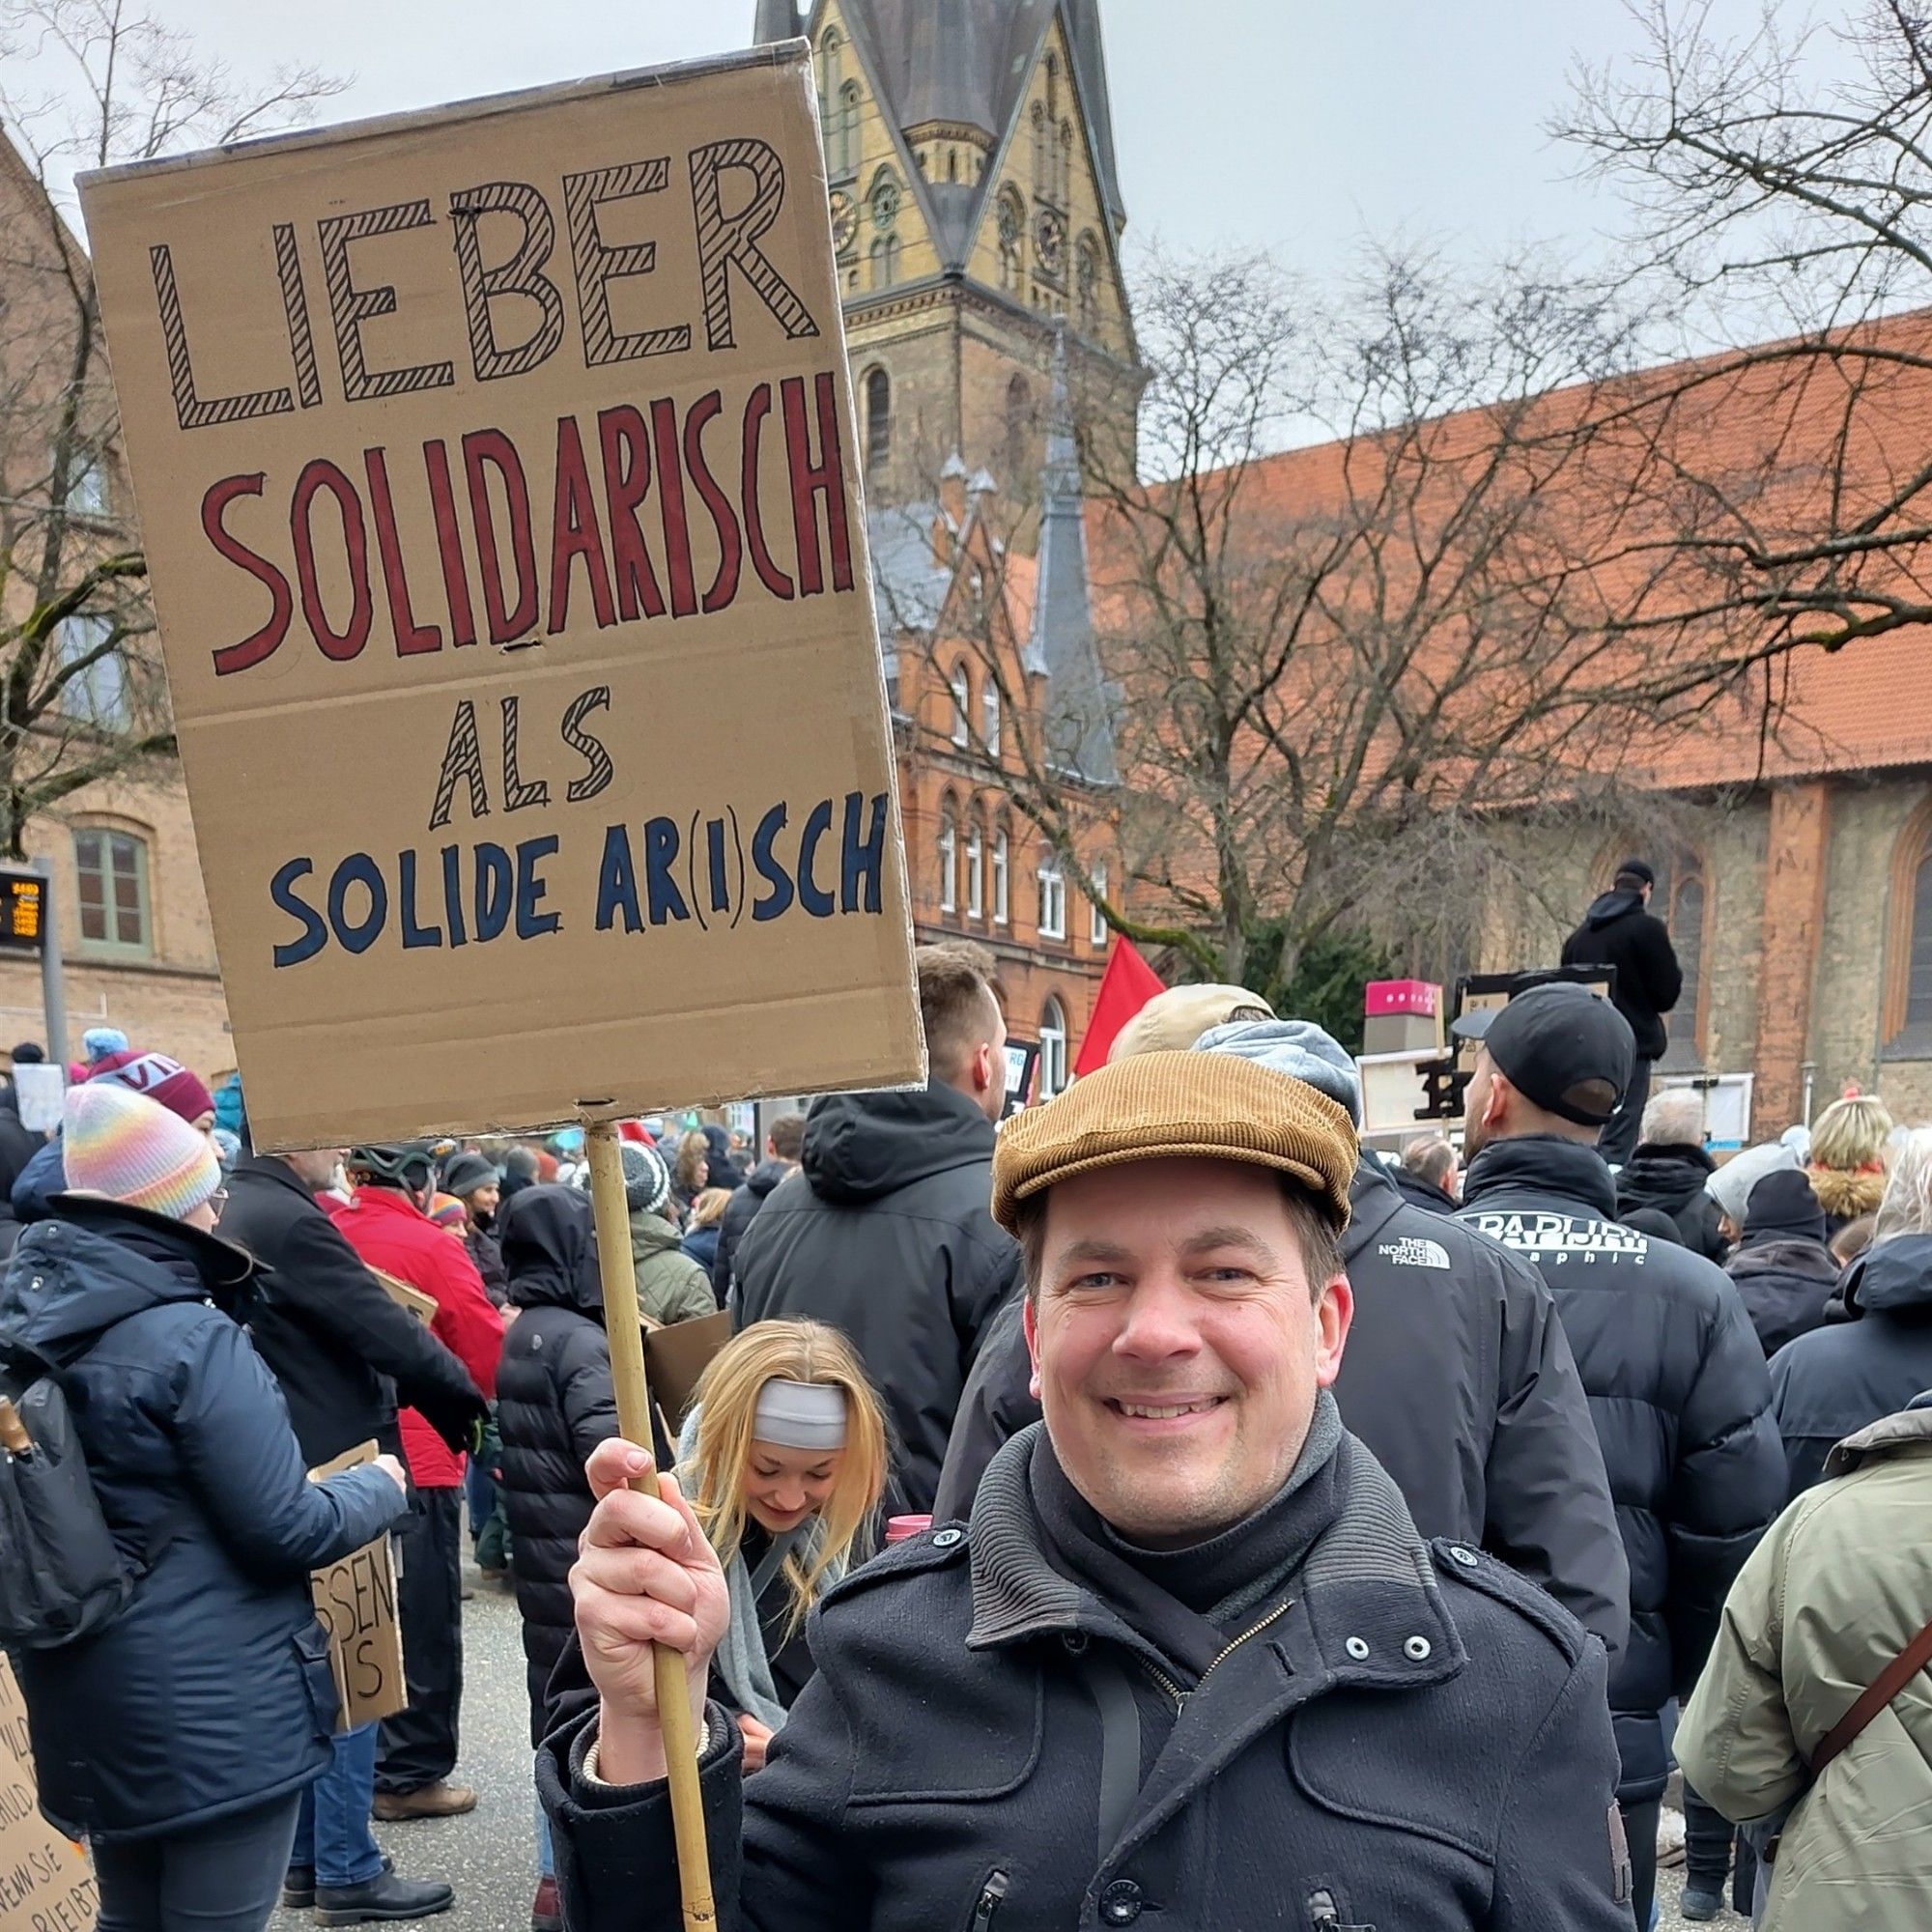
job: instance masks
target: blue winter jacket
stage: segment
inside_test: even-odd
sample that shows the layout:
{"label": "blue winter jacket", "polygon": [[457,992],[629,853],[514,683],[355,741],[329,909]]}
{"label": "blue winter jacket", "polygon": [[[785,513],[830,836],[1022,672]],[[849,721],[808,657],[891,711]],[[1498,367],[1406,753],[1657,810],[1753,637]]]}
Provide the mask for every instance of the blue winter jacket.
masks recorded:
{"label": "blue winter jacket", "polygon": [[15,1652],[13,1660],[26,1702],[43,1811],[70,1835],[131,1839],[178,1831],[295,1792],[327,1766],[336,1701],[324,1634],[313,1613],[307,1573],[373,1540],[403,1509],[401,1491],[373,1465],[310,1484],[281,1393],[240,1324],[256,1264],[239,1249],[180,1224],[113,1203],[60,1196],[60,1217],[30,1227],[0,1278],[0,1350],[27,1349],[59,1373],[106,1521],[124,1554],[146,1570],[121,1616],[88,1638],[59,1649]]}

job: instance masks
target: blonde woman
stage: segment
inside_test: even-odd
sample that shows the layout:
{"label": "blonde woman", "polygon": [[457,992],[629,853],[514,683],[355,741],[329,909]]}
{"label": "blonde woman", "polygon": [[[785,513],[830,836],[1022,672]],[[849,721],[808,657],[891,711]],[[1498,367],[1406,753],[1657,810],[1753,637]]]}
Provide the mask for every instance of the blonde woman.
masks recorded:
{"label": "blonde woman", "polygon": [[884,1416],[853,1349],[838,1330],[807,1320],[753,1323],[729,1342],[706,1369],[679,1439],[677,1477],[726,1575],[732,1621],[712,1663],[712,1695],[740,1718],[746,1772],[762,1768],[770,1740],[813,1671],[803,1627],[813,1605],[869,1548],[888,1470]]}
{"label": "blonde woman", "polygon": [[1854,1219],[1876,1211],[1887,1183],[1886,1150],[1895,1125],[1891,1115],[1877,1097],[1852,1092],[1826,1109],[1811,1128],[1808,1176],[1827,1217],[1827,1240]]}
{"label": "blonde woman", "polygon": [[681,1245],[683,1253],[703,1268],[708,1279],[712,1276],[721,1236],[723,1218],[731,1197],[731,1190],[724,1187],[706,1187],[693,1200]]}

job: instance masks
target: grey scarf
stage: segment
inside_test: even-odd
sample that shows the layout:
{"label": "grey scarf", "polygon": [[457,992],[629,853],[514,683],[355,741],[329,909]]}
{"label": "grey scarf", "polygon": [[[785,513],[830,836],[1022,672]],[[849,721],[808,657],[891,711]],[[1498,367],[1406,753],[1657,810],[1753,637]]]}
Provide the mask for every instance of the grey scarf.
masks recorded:
{"label": "grey scarf", "polygon": [[[713,1662],[735,1708],[776,1733],[782,1728],[788,1714],[778,1696],[765,1647],[756,1590],[749,1565],[740,1550],[725,1568],[731,1617]],[[685,1474],[694,1465],[702,1404],[693,1406],[680,1432],[677,1449],[679,1485],[691,1495],[694,1487]],[[815,1558],[824,1535],[823,1520],[814,1514],[791,1536],[785,1548],[809,1567]],[[833,1563],[821,1577],[821,1588],[828,1588],[845,1573],[843,1563]]]}

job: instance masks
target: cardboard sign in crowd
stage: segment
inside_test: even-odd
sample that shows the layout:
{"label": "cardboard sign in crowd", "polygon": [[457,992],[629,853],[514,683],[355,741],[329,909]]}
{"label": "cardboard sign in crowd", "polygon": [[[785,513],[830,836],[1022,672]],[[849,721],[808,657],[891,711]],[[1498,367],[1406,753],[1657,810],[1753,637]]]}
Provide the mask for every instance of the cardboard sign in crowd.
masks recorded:
{"label": "cardboard sign in crowd", "polygon": [[615,77],[94,174],[80,185],[224,984],[256,1139],[270,1149],[622,1117],[667,1102],[912,1082],[923,1076],[906,889],[851,404],[808,50],[800,42],[693,67]]}
{"label": "cardboard sign in crowd", "polygon": [[[389,1532],[311,1575],[311,1588],[317,1615],[328,1634],[338,1707],[338,1730],[346,1731],[406,1710],[408,1703],[402,1632],[397,1613],[397,1573]],[[375,1460],[379,1450],[371,1439],[308,1472],[316,1482]]]}
{"label": "cardboard sign in crowd", "polygon": [[99,1892],[85,1854],[45,1821],[37,1809],[35,1770],[29,1743],[26,1710],[7,1658],[0,1654],[0,1925],[8,1932],[91,1932],[97,1918]]}

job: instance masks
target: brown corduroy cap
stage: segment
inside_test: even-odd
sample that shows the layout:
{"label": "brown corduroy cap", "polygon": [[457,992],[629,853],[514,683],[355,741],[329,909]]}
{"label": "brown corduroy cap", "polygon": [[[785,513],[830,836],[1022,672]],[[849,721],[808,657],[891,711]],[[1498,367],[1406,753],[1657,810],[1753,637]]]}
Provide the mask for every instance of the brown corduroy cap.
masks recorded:
{"label": "brown corduroy cap", "polygon": [[1129,1057],[1088,1075],[1060,1096],[1010,1121],[1000,1133],[994,1158],[992,1213],[1011,1233],[1018,1203],[1074,1176],[1111,1166],[1160,1158],[1222,1159],[1267,1167],[1298,1179],[1338,1233],[1349,1221],[1349,1190],[1358,1163],[1358,1141],[1347,1111],[1308,1084],[1235,1055],[1162,1050]]}

